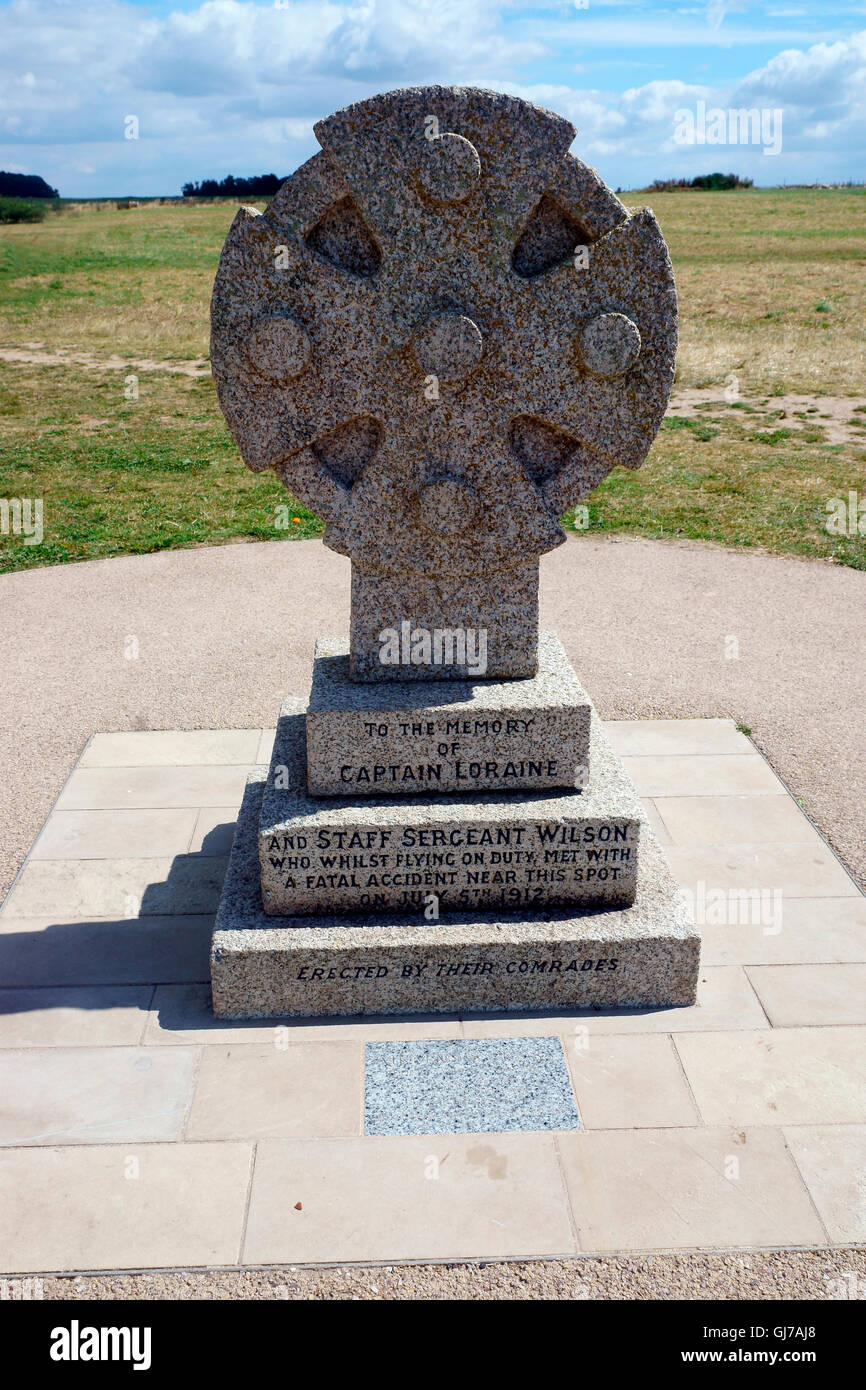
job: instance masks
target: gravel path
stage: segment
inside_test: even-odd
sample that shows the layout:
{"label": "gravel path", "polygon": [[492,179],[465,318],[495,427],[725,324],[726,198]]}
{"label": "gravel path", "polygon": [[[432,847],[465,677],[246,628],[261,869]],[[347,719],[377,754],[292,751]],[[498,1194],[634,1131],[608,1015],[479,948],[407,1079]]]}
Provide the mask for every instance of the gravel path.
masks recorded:
{"label": "gravel path", "polygon": [[685,1300],[730,1299],[762,1300],[862,1298],[866,1283],[866,1250],[834,1250],[632,1255],[549,1261],[380,1266],[318,1269],[289,1267],[254,1270],[55,1277],[44,1280],[45,1299],[292,1300],[588,1300]]}

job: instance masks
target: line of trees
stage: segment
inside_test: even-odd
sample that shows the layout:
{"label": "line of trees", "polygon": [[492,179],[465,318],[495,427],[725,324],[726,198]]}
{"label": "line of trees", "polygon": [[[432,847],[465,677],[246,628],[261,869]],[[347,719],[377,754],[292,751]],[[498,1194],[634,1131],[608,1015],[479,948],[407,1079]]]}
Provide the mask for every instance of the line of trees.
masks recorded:
{"label": "line of trees", "polygon": [[696,177],[690,180],[686,179],[655,179],[650,187],[650,191],[672,191],[696,189],[701,190],[723,190],[737,188],[749,188],[753,186],[753,179],[743,178],[733,173],[725,174],[719,172]]}
{"label": "line of trees", "polygon": [[246,178],[229,175],[221,180],[205,179],[200,182],[189,182],[183,185],[181,194],[185,197],[252,197],[271,196],[276,193],[284,179],[270,173]]}
{"label": "line of trees", "polygon": [[0,171],[0,196],[12,198],[21,198],[32,199],[36,198],[57,199],[59,195],[58,190],[49,186],[45,180],[39,176]]}

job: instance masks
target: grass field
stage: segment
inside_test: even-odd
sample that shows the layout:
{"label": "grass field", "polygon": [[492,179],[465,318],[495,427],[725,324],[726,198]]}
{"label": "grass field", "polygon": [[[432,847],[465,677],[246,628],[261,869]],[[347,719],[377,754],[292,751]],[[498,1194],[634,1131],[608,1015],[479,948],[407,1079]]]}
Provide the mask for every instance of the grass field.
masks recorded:
{"label": "grass field", "polygon": [[[320,533],[317,518],[288,498],[274,477],[248,474],[222,421],[210,376],[183,374],[188,364],[207,357],[209,298],[216,262],[235,205],[70,207],[38,224],[0,227],[0,355],[0,394],[0,498],[43,498],[44,541],[30,546],[18,535],[0,535],[0,570],[235,539],[288,539]],[[589,501],[590,531],[626,531],[654,537],[688,537],[830,559],[866,570],[866,537],[830,534],[825,527],[828,500],[854,492],[866,499],[866,414],[851,408],[852,438],[843,444],[827,443],[820,397],[866,394],[866,189],[624,195],[627,204],[650,201],[672,250],[680,300],[681,330],[676,389],[723,386],[735,374],[742,397],[737,413],[705,407],[697,419],[667,419],[645,466],[636,474],[616,469]],[[778,398],[788,391],[814,396],[816,405],[801,431],[779,426]]]}

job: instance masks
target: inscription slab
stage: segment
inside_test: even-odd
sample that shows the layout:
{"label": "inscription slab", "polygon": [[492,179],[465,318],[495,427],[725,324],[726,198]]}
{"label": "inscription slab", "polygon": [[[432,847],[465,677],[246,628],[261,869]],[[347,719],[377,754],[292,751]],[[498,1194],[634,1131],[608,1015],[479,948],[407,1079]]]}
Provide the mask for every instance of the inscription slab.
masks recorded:
{"label": "inscription slab", "polygon": [[310,798],[305,785],[304,715],[285,713],[280,717],[263,805],[259,844],[263,906],[270,914],[397,911],[411,906],[423,911],[431,894],[442,908],[496,909],[550,905],[631,904],[636,890],[638,852],[644,809],[593,715],[590,736],[590,778],[583,790],[567,793],[487,793],[466,798],[430,794],[430,786],[422,777],[417,784],[424,798]]}
{"label": "inscription slab", "polygon": [[599,907],[591,912],[551,909],[541,912],[481,914],[470,912],[442,914],[437,922],[420,912],[368,917],[347,916],[273,917],[263,911],[256,853],[266,772],[262,767],[249,778],[213,936],[211,964],[214,1013],[221,1018],[247,1018],[562,1008],[619,1008],[694,1004],[701,941],[651,829],[644,825],[636,899],[626,909]]}
{"label": "inscription slab", "polygon": [[350,679],[347,642],[323,637],[317,640],[311,694],[306,717],[307,788],[311,795],[408,795],[423,792],[580,788],[587,783],[591,702],[576,678],[561,643],[552,632],[542,632],[539,641],[539,669],[536,678],[498,683],[461,681],[361,684]]}

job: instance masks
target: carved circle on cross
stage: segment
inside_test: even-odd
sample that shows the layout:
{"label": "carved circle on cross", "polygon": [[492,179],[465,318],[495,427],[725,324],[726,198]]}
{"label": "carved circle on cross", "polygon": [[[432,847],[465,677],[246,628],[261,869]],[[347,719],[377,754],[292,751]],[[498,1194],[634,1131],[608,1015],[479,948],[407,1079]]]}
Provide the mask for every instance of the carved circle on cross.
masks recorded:
{"label": "carved circle on cross", "polygon": [[315,127],[322,149],[284,183],[263,214],[242,208],[225,241],[212,302],[212,364],[221,405],[248,467],[275,469],[291,492],[325,519],[325,543],[374,569],[464,575],[506,567],[550,549],[565,538],[558,519],[618,465],[640,467],[663,417],[672,384],[676,343],[676,296],[667,248],[649,209],[629,209],[569,149],[575,133],[567,121],[520,99],[474,89],[420,88],[384,94],[339,111]]}

